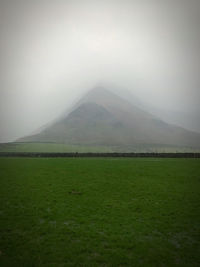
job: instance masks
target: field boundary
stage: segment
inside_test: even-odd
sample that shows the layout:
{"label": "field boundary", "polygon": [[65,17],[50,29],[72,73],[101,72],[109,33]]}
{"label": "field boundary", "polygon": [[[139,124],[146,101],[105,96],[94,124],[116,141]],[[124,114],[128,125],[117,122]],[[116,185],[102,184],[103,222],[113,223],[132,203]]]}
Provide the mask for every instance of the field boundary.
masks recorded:
{"label": "field boundary", "polygon": [[106,153],[70,153],[44,152],[0,152],[0,157],[32,157],[41,158],[39,157],[46,158],[50,158],[63,157],[61,158],[67,157],[71,158],[90,157],[126,157],[135,158],[139,157],[144,158],[148,158],[148,157],[152,158],[156,157],[157,158],[200,158],[200,153],[120,153],[116,152]]}

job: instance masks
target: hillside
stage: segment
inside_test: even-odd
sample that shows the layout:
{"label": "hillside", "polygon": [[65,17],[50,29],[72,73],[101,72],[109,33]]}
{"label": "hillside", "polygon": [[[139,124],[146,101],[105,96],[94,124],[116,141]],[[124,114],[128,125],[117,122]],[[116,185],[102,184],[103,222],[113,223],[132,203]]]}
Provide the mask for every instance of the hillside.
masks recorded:
{"label": "hillside", "polygon": [[18,142],[46,142],[63,143],[73,145],[93,145],[116,146],[132,146],[140,144],[147,145],[162,145],[192,147],[200,147],[200,134],[186,130],[180,127],[166,123],[158,118],[143,110],[137,107],[106,89],[98,87],[90,91],[75,104],[72,109],[61,116],[58,120],[36,134],[19,139]]}

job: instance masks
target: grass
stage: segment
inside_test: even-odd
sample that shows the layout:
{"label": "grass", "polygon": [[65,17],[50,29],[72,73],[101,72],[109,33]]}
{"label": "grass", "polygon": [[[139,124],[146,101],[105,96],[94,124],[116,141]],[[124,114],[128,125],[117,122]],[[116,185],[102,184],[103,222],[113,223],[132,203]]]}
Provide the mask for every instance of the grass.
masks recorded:
{"label": "grass", "polygon": [[174,153],[178,152],[182,153],[193,152],[200,153],[200,148],[183,147],[163,145],[158,145],[138,144],[133,146],[127,145],[129,146],[108,146],[82,145],[74,145],[54,143],[6,143],[4,144],[0,144],[0,152],[62,152],[78,152],[82,153],[87,152],[97,152],[101,153],[112,152],[136,152],[140,153],[145,152],[170,153]]}
{"label": "grass", "polygon": [[199,228],[200,224],[200,186],[200,161],[196,159],[146,159],[90,158],[68,159],[22,158],[0,158],[0,266],[124,266],[200,266],[199,256],[200,250]]}
{"label": "grass", "polygon": [[71,145],[55,143],[6,143],[4,144],[0,144],[0,152],[61,152],[59,153],[66,152],[112,152],[112,149],[104,146],[85,146],[81,145],[79,146],[75,145]]}

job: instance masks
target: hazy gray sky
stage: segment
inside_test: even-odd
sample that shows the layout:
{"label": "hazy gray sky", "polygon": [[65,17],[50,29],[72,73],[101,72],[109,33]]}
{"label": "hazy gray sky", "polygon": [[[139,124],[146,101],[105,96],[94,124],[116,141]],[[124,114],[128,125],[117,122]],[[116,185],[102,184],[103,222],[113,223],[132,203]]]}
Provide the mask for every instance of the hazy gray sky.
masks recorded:
{"label": "hazy gray sky", "polygon": [[196,0],[80,0],[37,0],[0,0],[0,132],[0,142],[10,141],[16,138],[29,133],[60,115],[75,100],[96,84],[101,83],[128,89],[143,101],[156,108],[194,114],[199,123],[200,103],[200,1]]}

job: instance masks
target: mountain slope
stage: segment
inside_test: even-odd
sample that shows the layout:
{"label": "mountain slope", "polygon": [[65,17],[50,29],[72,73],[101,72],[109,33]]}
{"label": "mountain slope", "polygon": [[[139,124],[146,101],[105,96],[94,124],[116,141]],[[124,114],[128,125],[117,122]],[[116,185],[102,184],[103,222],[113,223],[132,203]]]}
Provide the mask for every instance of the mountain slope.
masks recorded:
{"label": "mountain slope", "polygon": [[55,122],[37,134],[19,139],[20,142],[50,142],[83,145],[105,145],[109,146],[117,145],[124,146],[140,144],[170,145],[200,147],[200,134],[189,131],[177,126],[169,124],[135,106],[118,96],[103,88],[97,87],[89,92],[67,113]]}

